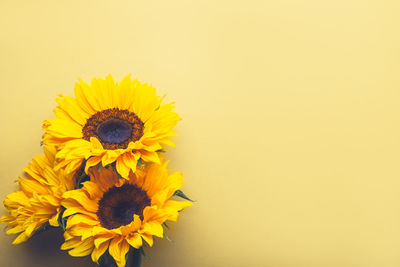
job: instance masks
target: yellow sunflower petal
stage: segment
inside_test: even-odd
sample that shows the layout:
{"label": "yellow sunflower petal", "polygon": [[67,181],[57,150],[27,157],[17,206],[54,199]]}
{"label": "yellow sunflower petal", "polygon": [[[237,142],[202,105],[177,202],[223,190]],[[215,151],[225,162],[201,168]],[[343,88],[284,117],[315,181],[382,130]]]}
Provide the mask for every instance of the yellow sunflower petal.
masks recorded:
{"label": "yellow sunflower petal", "polygon": [[26,233],[22,233],[11,243],[14,245],[16,245],[26,241],[31,237],[25,234]]}
{"label": "yellow sunflower petal", "polygon": [[115,161],[116,161],[119,155],[120,154],[116,151],[111,150],[107,150],[104,154],[102,158],[102,165],[103,167],[110,164]]}
{"label": "yellow sunflower petal", "polygon": [[95,113],[96,109],[94,109],[86,97],[84,93],[86,85],[84,87],[82,83],[76,83],[75,86],[75,93],[78,105],[88,114],[92,114]]}
{"label": "yellow sunflower petal", "polygon": [[94,156],[90,158],[89,158],[86,163],[85,168],[85,172],[88,173],[89,168],[95,166],[101,162],[102,158],[102,156]]}
{"label": "yellow sunflower petal", "polygon": [[[67,199],[69,198],[74,200],[83,205],[85,209],[92,212],[96,212],[98,208],[98,205],[96,201],[89,198],[86,194],[86,193],[80,190],[71,190],[73,191],[68,191],[63,194],[63,197]],[[64,201],[63,204],[64,206]]]}
{"label": "yellow sunflower petal", "polygon": [[[130,247],[139,248],[143,245],[143,240],[151,246],[153,245],[153,236],[164,237],[162,224],[167,220],[176,220],[178,212],[192,203],[186,202],[170,201],[165,198],[173,188],[180,187],[181,174],[168,175],[166,163],[161,165],[153,164],[147,168],[139,167],[136,173],[130,172],[129,179],[120,179],[115,169],[108,166],[101,168],[93,168],[89,170],[90,181],[84,183],[82,188],[65,192],[63,204],[66,209],[64,213],[69,215],[65,237],[72,241],[66,244],[71,250],[70,254],[78,256],[92,252],[92,260],[96,262],[108,247],[110,255],[114,258],[118,266],[126,266],[125,257]],[[132,214],[123,210],[125,206],[129,209],[134,206],[143,210],[142,214]],[[111,215],[117,212],[114,207],[118,207],[118,213],[128,217],[116,218]],[[82,246],[84,240],[93,240],[93,246]],[[86,207],[91,202],[97,205],[96,209]],[[82,243],[75,241],[75,237],[79,237]],[[150,206],[156,201],[157,205]],[[136,199],[131,199],[134,194]]]}
{"label": "yellow sunflower petal", "polygon": [[87,122],[86,121],[88,114],[81,109],[74,98],[68,97],[65,97],[57,99],[61,109],[65,111],[68,111],[68,113],[78,124],[83,125]]}
{"label": "yellow sunflower petal", "polygon": [[[64,218],[69,216],[72,215],[79,213],[79,214],[83,214],[91,216],[95,218],[95,214],[83,208],[78,206],[79,207],[72,207],[70,205],[68,209],[64,211],[63,216]],[[67,202],[63,202],[64,204]]]}
{"label": "yellow sunflower petal", "polygon": [[87,172],[89,168],[101,162],[105,166],[117,161],[118,171],[124,178],[128,178],[130,170],[135,173],[138,158],[146,162],[154,162],[159,163],[160,159],[156,152],[164,145],[171,145],[169,138],[174,135],[172,129],[180,119],[178,115],[172,111],[174,107],[172,103],[164,105],[161,104],[162,98],[158,97],[153,87],[131,79],[128,74],[119,84],[114,81],[111,74],[104,79],[93,79],[90,86],[81,80],[75,85],[75,97],[62,96],[57,100],[58,106],[54,109],[56,118],[44,121],[43,127],[46,131],[43,137],[43,144],[57,146],[60,150],[56,157],[61,160],[57,168],[65,168],[68,173],[72,173],[80,167],[83,160],[88,160],[85,170]]}
{"label": "yellow sunflower petal", "polygon": [[126,165],[124,161],[123,156],[121,156],[117,159],[116,164],[116,168],[119,174],[123,177],[128,177],[129,173],[131,169]]}
{"label": "yellow sunflower petal", "polygon": [[153,246],[153,236],[150,234],[144,233],[142,233],[140,234],[143,239],[144,240],[145,240],[147,244],[151,247]]}
{"label": "yellow sunflower petal", "polygon": [[69,239],[69,240],[64,242],[61,247],[62,250],[67,250],[75,247],[81,244],[82,242],[80,238],[78,237],[74,237],[76,238]]}
{"label": "yellow sunflower petal", "polygon": [[160,160],[159,156],[157,152],[152,152],[143,150],[140,152],[143,160],[147,162],[153,162],[159,164],[161,163]]}
{"label": "yellow sunflower petal", "polygon": [[120,83],[118,86],[119,90],[120,91],[116,94],[116,98],[118,98],[118,108],[123,109],[128,109],[130,105],[130,99],[132,99],[133,89],[132,91],[130,87],[131,85],[131,80],[130,75],[127,75]]}
{"label": "yellow sunflower petal", "polygon": [[134,112],[140,117],[144,123],[152,116],[155,111],[159,106],[161,101],[156,95],[154,88],[146,84],[141,84],[134,80],[133,86],[134,84],[133,93],[132,103],[130,109]]}
{"label": "yellow sunflower petal", "polygon": [[50,220],[49,218],[49,224],[54,227],[58,227],[59,225],[58,219],[59,215],[60,214],[58,214],[54,215]]}
{"label": "yellow sunflower petal", "polygon": [[86,215],[80,214],[75,214],[68,218],[67,223],[67,228],[69,228],[75,225],[80,224],[94,226],[99,225],[99,222],[96,220]]}
{"label": "yellow sunflower petal", "polygon": [[[132,154],[133,153],[127,152],[129,153],[126,153],[122,156],[123,164],[128,168],[134,172],[136,171],[137,161]],[[122,176],[125,178],[128,176]],[[129,175],[129,172],[128,173]]]}
{"label": "yellow sunflower petal", "polygon": [[17,225],[16,227],[9,229],[5,232],[8,234],[15,234],[25,231],[26,228],[21,225]]}
{"label": "yellow sunflower petal", "polygon": [[116,262],[118,266],[119,267],[125,267],[126,262],[125,257],[127,253],[129,250],[129,245],[127,241],[122,238],[116,238],[112,240],[109,247],[109,252]]}
{"label": "yellow sunflower petal", "polygon": [[83,185],[85,188],[85,190],[89,195],[91,199],[95,199],[100,198],[102,194],[100,185],[97,184],[91,181],[86,181],[88,182],[84,182]]}
{"label": "yellow sunflower petal", "polygon": [[126,239],[129,244],[130,245],[135,248],[137,249],[141,247],[142,245],[142,240],[141,236],[137,233],[136,233],[132,234],[133,235],[127,237]]}
{"label": "yellow sunflower petal", "polygon": [[32,193],[34,192],[40,194],[48,194],[49,192],[47,187],[36,180],[23,178],[18,180],[20,186],[23,191]]}
{"label": "yellow sunflower petal", "polygon": [[111,239],[115,237],[115,235],[111,233],[107,233],[109,234],[105,234],[97,236],[96,237],[94,243],[95,241],[95,247],[97,248]]}
{"label": "yellow sunflower petal", "polygon": [[9,234],[15,234],[20,233],[18,237],[14,240],[13,244],[18,244],[25,241],[33,235],[33,233],[46,223],[48,223],[53,226],[58,226],[58,218],[61,208],[62,196],[64,192],[73,188],[75,183],[68,181],[69,177],[64,170],[55,170],[55,167],[58,163],[55,156],[56,148],[45,146],[44,149],[45,155],[41,155],[35,156],[31,163],[24,169],[25,173],[23,177],[18,179],[21,190],[12,193],[7,196],[3,203],[9,214],[3,217],[0,222],[6,223],[10,229],[6,232]]}
{"label": "yellow sunflower petal", "polygon": [[103,147],[101,143],[98,138],[94,137],[92,137],[91,136],[90,141],[92,145],[94,150],[97,150],[102,151],[103,149]]}
{"label": "yellow sunflower petal", "polygon": [[78,257],[83,257],[88,255],[92,253],[94,246],[93,239],[90,238],[82,241],[81,242],[81,243],[68,252],[71,256]]}
{"label": "yellow sunflower petal", "polygon": [[97,88],[94,90],[96,90],[98,97],[99,101],[101,98],[101,102],[98,103],[101,105],[102,109],[107,109],[112,107],[112,105],[109,92],[109,87],[108,89],[105,80],[101,79],[93,79],[92,82],[91,87],[93,88]]}
{"label": "yellow sunflower petal", "polygon": [[93,262],[98,263],[99,258],[105,253],[109,245],[109,241],[108,241],[101,244],[97,247],[94,248],[91,255]]}
{"label": "yellow sunflower petal", "polygon": [[100,101],[97,99],[96,88],[94,88],[85,83],[80,79],[79,80],[79,84],[82,89],[82,92],[85,97],[86,98],[88,103],[95,111],[99,111],[102,110],[101,101]]}
{"label": "yellow sunflower petal", "polygon": [[168,220],[173,221],[177,221],[177,220],[179,216],[179,211],[183,210],[184,209],[193,205],[193,203],[189,201],[180,201],[168,200],[163,207],[163,209],[169,210],[170,214],[168,217]]}
{"label": "yellow sunflower petal", "polygon": [[160,223],[156,222],[146,222],[145,224],[144,222],[143,228],[141,231],[148,234],[156,236],[162,238],[163,236],[163,228]]}
{"label": "yellow sunflower petal", "polygon": [[168,190],[167,198],[170,198],[176,191],[182,187],[183,181],[183,177],[182,173],[177,172],[168,176],[167,180],[166,187]]}

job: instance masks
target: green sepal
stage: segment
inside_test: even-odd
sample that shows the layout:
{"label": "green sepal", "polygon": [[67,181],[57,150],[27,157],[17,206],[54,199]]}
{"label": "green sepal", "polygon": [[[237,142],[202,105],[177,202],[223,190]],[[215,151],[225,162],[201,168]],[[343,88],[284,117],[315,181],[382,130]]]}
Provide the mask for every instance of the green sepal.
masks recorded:
{"label": "green sepal", "polygon": [[160,152],[165,153],[166,151],[162,149],[158,149],[160,150],[156,150],[155,152]]}
{"label": "green sepal", "polygon": [[164,235],[165,239],[171,243],[173,243],[173,242],[165,232]]}
{"label": "green sepal", "polygon": [[113,169],[117,170],[116,169],[116,161],[113,162],[108,165],[111,165]]}
{"label": "green sepal", "polygon": [[64,232],[66,229],[66,224],[68,217],[63,218],[63,213],[64,213],[66,209],[64,207],[60,207],[62,208],[62,210],[59,215],[58,220],[58,222],[60,226],[63,230]]}
{"label": "green sepal", "polygon": [[149,260],[150,258],[145,252],[143,248],[143,246],[139,248],[139,251],[142,256],[146,259]]}
{"label": "green sepal", "polygon": [[73,189],[79,189],[83,187],[83,185],[82,183],[88,180],[89,176],[85,173],[84,169],[86,164],[86,160],[84,160],[74,175],[74,179],[76,179],[75,188]]}
{"label": "green sepal", "polygon": [[[167,240],[172,243],[172,241],[164,231],[164,236],[166,239]],[[169,226],[164,222],[162,225],[167,229],[169,229]]]}
{"label": "green sepal", "polygon": [[162,225],[166,227],[168,230],[169,228],[169,227],[166,223],[165,221]]}
{"label": "green sepal", "polygon": [[77,171],[78,176],[79,175],[76,179],[76,184],[75,189],[79,189],[83,187],[83,183],[90,180],[90,177],[85,173],[84,169],[86,164],[86,160],[85,160]]}
{"label": "green sepal", "polygon": [[104,167],[103,168],[102,163],[98,163],[95,167],[97,167],[98,171],[101,172],[101,171]]}
{"label": "green sepal", "polygon": [[83,187],[83,183],[87,181],[90,181],[90,177],[87,174],[83,173],[78,179],[77,185],[76,185],[75,189],[79,189]]}
{"label": "green sepal", "polygon": [[180,190],[176,190],[174,194],[174,196],[177,196],[189,201],[194,202],[196,201],[192,200],[183,193],[184,192]]}
{"label": "green sepal", "polygon": [[48,230],[58,228],[53,226],[52,226],[48,223],[50,222],[47,222],[35,231],[34,235],[36,235]]}

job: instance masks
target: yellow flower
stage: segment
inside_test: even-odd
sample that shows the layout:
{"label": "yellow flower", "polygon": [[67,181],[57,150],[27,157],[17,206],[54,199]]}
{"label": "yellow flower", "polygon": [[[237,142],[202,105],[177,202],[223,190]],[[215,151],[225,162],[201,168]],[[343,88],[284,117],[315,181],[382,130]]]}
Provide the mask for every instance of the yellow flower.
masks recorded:
{"label": "yellow flower", "polygon": [[180,119],[178,115],[172,111],[173,107],[172,103],[161,105],[162,98],[156,96],[155,89],[146,84],[142,84],[136,80],[131,80],[130,76],[125,77],[118,85],[110,75],[104,79],[93,79],[90,86],[81,81],[75,85],[75,98],[69,97],[64,97],[57,99],[59,106],[54,110],[56,118],[45,121],[43,127],[46,131],[43,138],[43,143],[57,146],[61,151],[56,155],[61,161],[60,167],[66,167],[67,173],[76,170],[86,158],[86,171],[101,162],[103,166],[115,162],[117,171],[122,177],[127,178],[131,169],[134,173],[139,159],[148,162],[161,163],[157,152],[165,145],[175,146],[169,139],[174,133],[172,129]]}
{"label": "yellow flower", "polygon": [[130,247],[138,248],[142,247],[142,238],[152,247],[153,241],[153,235],[162,238],[164,233],[162,225],[166,220],[177,221],[179,211],[192,205],[189,201],[177,201],[168,199],[182,186],[182,176],[179,172],[168,176],[167,163],[161,164],[151,164],[147,169],[139,169],[135,174],[131,173],[129,179],[121,179],[113,168],[109,167],[103,168],[99,171],[97,167],[89,170],[90,181],[84,182],[82,188],[64,193],[63,205],[66,209],[62,217],[68,217],[66,231],[64,235],[66,241],[61,248],[65,250],[70,250],[69,254],[76,257],[90,255],[95,263],[108,249],[110,254],[114,259],[119,267],[125,266],[125,256]]}
{"label": "yellow flower", "polygon": [[9,228],[6,234],[15,234],[19,233],[19,236],[14,240],[13,244],[18,244],[25,241],[33,235],[37,229],[43,226],[48,222],[52,226],[59,226],[58,219],[61,209],[61,202],[62,196],[65,191],[73,189],[74,185],[72,177],[65,175],[63,170],[55,171],[53,168],[56,163],[55,158],[56,151],[55,148],[45,147],[44,149],[45,155],[37,155],[28,166],[24,169],[25,175],[18,179],[19,186],[21,190],[9,194],[4,201],[4,205],[10,213],[1,217],[0,222],[7,223]]}

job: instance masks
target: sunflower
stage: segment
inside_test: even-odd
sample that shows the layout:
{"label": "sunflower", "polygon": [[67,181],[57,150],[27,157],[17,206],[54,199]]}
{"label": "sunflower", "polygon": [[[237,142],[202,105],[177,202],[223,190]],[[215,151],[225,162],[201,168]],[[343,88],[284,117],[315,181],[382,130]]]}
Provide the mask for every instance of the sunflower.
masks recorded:
{"label": "sunflower", "polygon": [[175,135],[172,129],[180,119],[177,113],[171,111],[174,107],[172,103],[161,105],[162,99],[157,96],[154,88],[146,84],[142,84],[136,80],[131,80],[130,76],[125,77],[119,84],[115,83],[111,75],[104,79],[93,79],[90,86],[79,80],[75,87],[75,98],[62,96],[57,101],[59,105],[54,110],[56,118],[45,121],[42,127],[46,130],[43,139],[44,144],[56,145],[60,150],[57,156],[61,161],[59,167],[66,167],[67,173],[76,170],[86,160],[86,174],[89,168],[100,163],[105,166],[114,162],[118,172],[122,177],[128,178],[130,170],[135,171],[139,161],[161,163],[158,153],[164,145],[175,146],[169,139]]}
{"label": "sunflower", "polygon": [[44,147],[45,155],[37,155],[32,161],[24,170],[24,176],[18,179],[20,190],[14,192],[8,195],[4,201],[4,205],[10,213],[1,217],[0,222],[7,223],[9,228],[7,234],[19,234],[12,244],[18,244],[24,242],[29,238],[40,228],[44,226],[48,223],[52,226],[59,226],[58,219],[61,209],[61,202],[62,196],[65,191],[73,189],[74,185],[72,177],[65,174],[63,170],[55,171],[53,168],[56,163],[55,157],[56,151],[54,147]]}
{"label": "sunflower", "polygon": [[137,173],[130,173],[129,179],[120,179],[115,170],[108,166],[104,168],[91,168],[89,172],[90,180],[83,183],[83,188],[66,192],[62,204],[66,209],[62,217],[68,217],[66,226],[65,241],[61,248],[69,251],[70,255],[78,257],[91,254],[92,260],[97,263],[99,259],[108,249],[109,254],[113,257],[118,267],[125,266],[126,262],[125,257],[131,246],[137,249],[142,246],[142,239],[152,247],[153,241],[153,236],[163,238],[163,229],[162,225],[166,220],[177,221],[179,211],[192,205],[189,201],[177,201],[168,199],[182,186],[182,176],[179,172],[168,176],[167,163],[157,164],[152,163],[146,169],[138,168]]}

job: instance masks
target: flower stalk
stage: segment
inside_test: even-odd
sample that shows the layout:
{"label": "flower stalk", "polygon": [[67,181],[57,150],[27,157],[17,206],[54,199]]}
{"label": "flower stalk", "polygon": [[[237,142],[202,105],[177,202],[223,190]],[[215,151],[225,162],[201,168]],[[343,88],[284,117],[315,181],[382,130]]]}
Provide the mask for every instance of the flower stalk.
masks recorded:
{"label": "flower stalk", "polygon": [[[126,267],[141,267],[142,265],[142,254],[140,250],[141,249],[137,249],[131,248],[128,254],[127,253]],[[117,265],[111,255],[107,252],[103,254],[103,255],[99,260],[99,262],[98,267],[117,267]]]}

